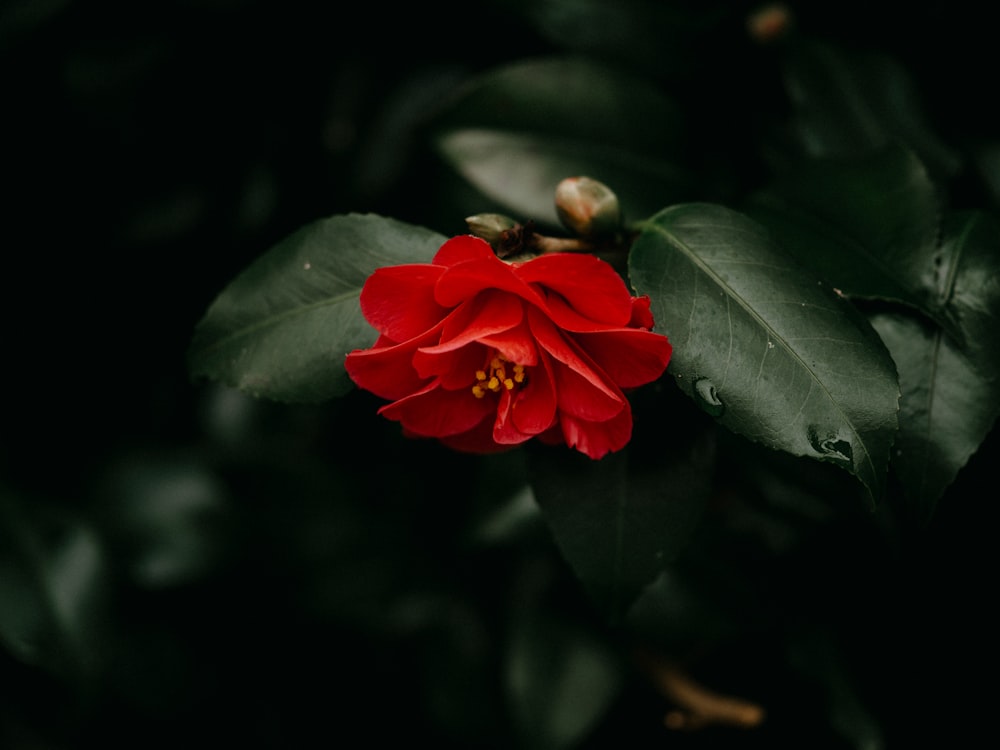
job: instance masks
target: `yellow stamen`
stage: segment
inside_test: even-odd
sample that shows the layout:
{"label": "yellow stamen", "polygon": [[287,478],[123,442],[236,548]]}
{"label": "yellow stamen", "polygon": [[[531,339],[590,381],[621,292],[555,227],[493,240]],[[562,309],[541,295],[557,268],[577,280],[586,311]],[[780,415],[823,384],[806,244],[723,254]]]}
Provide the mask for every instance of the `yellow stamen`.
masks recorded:
{"label": "yellow stamen", "polygon": [[507,370],[508,360],[501,354],[497,353],[491,357],[488,371],[484,369],[475,371],[475,378],[477,382],[472,386],[473,395],[477,398],[483,398],[487,391],[499,392],[501,387],[509,391],[513,390],[516,384],[520,384],[526,381],[525,366],[518,364],[512,365],[513,374],[509,378]]}

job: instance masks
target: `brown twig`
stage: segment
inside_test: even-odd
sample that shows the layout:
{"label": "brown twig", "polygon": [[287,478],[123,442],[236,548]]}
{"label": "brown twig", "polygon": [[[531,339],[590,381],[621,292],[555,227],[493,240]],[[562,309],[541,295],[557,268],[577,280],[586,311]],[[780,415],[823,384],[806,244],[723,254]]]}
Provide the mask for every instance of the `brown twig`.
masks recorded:
{"label": "brown twig", "polygon": [[639,655],[640,664],[662,695],[677,705],[666,713],[663,723],[671,730],[694,730],[715,724],[719,724],[743,728],[752,728],[761,724],[765,717],[765,710],[758,704],[736,697],[718,693],[700,684],[675,665],[650,654],[644,653]]}

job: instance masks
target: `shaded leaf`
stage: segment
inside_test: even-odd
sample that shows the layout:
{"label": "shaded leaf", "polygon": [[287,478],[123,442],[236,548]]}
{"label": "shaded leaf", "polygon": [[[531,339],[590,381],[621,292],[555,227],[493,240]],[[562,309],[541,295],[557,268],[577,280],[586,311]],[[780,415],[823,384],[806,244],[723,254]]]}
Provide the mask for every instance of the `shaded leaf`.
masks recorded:
{"label": "shaded leaf", "polygon": [[885,342],[897,364],[901,389],[900,428],[892,461],[914,513],[922,521],[930,518],[939,499],[991,430],[1000,412],[1000,333],[996,323],[1000,317],[1000,281],[993,269],[1000,251],[1000,228],[986,214],[960,214],[949,219],[942,248],[939,296],[960,323],[966,344],[962,346],[940,329],[920,319],[887,312],[872,315],[871,322]]}
{"label": "shaded leaf", "polygon": [[559,48],[643,67],[652,74],[689,79],[695,68],[705,65],[711,59],[705,53],[705,47],[720,42],[719,26],[721,21],[732,20],[726,14],[734,9],[712,4],[684,4],[664,3],[657,0],[625,0],[611,4],[598,0],[503,0],[502,4],[521,14],[538,33]]}
{"label": "shaded leaf", "polygon": [[374,215],[348,214],[321,220],[299,229],[255,261],[221,292],[196,327],[188,354],[190,375],[212,379],[255,395],[286,402],[317,402],[346,393],[352,385],[343,367],[344,357],[353,349],[371,346],[377,335],[361,314],[358,299],[366,278],[379,267],[412,262],[428,262],[446,238],[425,228]]}
{"label": "shaded leaf", "polygon": [[887,744],[878,719],[864,704],[858,680],[845,663],[849,661],[838,644],[836,634],[820,629],[815,628],[796,634],[791,639],[787,648],[789,665],[822,692],[825,699],[826,718],[834,734],[842,738],[845,746],[860,750],[882,750]]}
{"label": "shaded leaf", "polygon": [[883,494],[888,453],[897,427],[898,387],[893,360],[863,316],[777,248],[761,225],[733,210],[710,204],[687,204],[667,208],[643,224],[629,258],[630,280],[639,294],[649,294],[657,329],[669,337],[674,347],[669,370],[683,390],[728,429],[771,448],[834,463],[858,477],[874,502]]}
{"label": "shaded leaf", "polygon": [[610,186],[620,199],[626,219],[647,215],[676,199],[693,178],[683,168],[683,135],[679,109],[653,85],[612,68],[585,59],[555,58],[519,62],[488,72],[471,82],[433,121],[433,144],[440,155],[475,188],[520,220],[532,219],[559,226],[554,206],[555,185],[568,176],[589,176]]}
{"label": "shaded leaf", "polygon": [[90,681],[99,675],[108,652],[106,639],[110,599],[110,572],[103,547],[96,532],[80,519],[26,504],[22,499],[0,488],[0,641],[9,652],[25,663],[41,667],[73,683]]}
{"label": "shaded leaf", "polygon": [[769,188],[753,196],[744,212],[768,228],[783,249],[849,297],[898,301],[917,308],[957,333],[953,320],[942,307],[935,289],[941,209],[936,189],[919,159],[909,149],[894,145],[863,159],[821,159],[802,162],[782,173]]}
{"label": "shaded leaf", "polygon": [[555,449],[532,454],[530,477],[532,490],[561,552],[601,612],[612,622],[621,616],[641,590],[679,554],[700,520],[711,486],[714,444],[707,436],[685,436],[685,445],[666,452],[657,460],[635,460],[636,444],[596,462],[571,452]]}
{"label": "shaded leaf", "polygon": [[189,456],[172,456],[136,455],[121,458],[111,469],[102,489],[101,518],[103,532],[133,582],[142,587],[156,588],[180,586],[195,582],[216,571],[232,553],[235,521],[229,505],[228,490],[217,476],[198,460]]}
{"label": "shaded leaf", "polygon": [[527,567],[521,581],[520,606],[512,611],[509,640],[504,657],[503,675],[515,733],[519,736],[517,746],[533,750],[557,750],[579,746],[580,741],[599,723],[624,684],[624,665],[617,651],[582,620],[555,608],[552,603],[552,589],[547,580],[548,571]]}
{"label": "shaded leaf", "polygon": [[783,67],[785,88],[793,108],[792,132],[806,155],[814,157],[860,157],[882,149],[896,141],[902,141],[919,154],[934,174],[943,177],[953,176],[961,165],[961,155],[941,139],[930,126],[915,81],[899,61],[882,52],[845,49],[824,41],[798,37],[784,47]]}

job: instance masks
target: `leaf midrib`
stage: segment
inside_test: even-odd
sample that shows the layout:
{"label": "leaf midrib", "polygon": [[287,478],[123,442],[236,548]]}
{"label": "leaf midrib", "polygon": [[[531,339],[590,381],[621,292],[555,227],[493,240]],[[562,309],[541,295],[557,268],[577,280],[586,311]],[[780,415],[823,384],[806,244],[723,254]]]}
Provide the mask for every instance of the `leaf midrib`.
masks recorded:
{"label": "leaf midrib", "polygon": [[[720,288],[727,292],[726,299],[734,299],[741,308],[765,330],[772,333],[783,349],[793,357],[807,373],[821,391],[825,393],[830,403],[834,406],[850,429],[864,453],[864,460],[873,476],[876,476],[874,462],[866,445],[852,421],[839,405],[837,401],[821,381],[816,378],[812,371],[782,336],[778,335],[770,325],[727,283],[683,243],[677,236],[656,222],[649,225],[663,236],[668,243],[680,251],[701,271]],[[692,226],[708,228],[721,228],[725,225],[717,224],[700,223]]]}
{"label": "leaf midrib", "polygon": [[268,316],[264,319],[243,327],[211,343],[201,347],[197,347],[192,350],[200,355],[208,356],[240,339],[258,331],[281,324],[283,321],[319,308],[340,303],[352,298],[360,298],[361,289],[345,293],[304,305],[294,307],[277,314]]}

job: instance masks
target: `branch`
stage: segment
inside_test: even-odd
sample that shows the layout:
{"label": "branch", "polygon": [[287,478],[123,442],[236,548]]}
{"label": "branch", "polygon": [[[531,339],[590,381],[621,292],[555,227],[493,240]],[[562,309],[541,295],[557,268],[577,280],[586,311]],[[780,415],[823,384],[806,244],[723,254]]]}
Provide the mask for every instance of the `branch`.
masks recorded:
{"label": "branch", "polygon": [[748,729],[761,725],[766,713],[760,705],[743,699],[714,692],[694,680],[678,667],[647,653],[640,653],[638,662],[664,697],[676,704],[677,708],[669,710],[664,717],[664,726],[674,730],[694,730],[715,724],[720,724]]}

